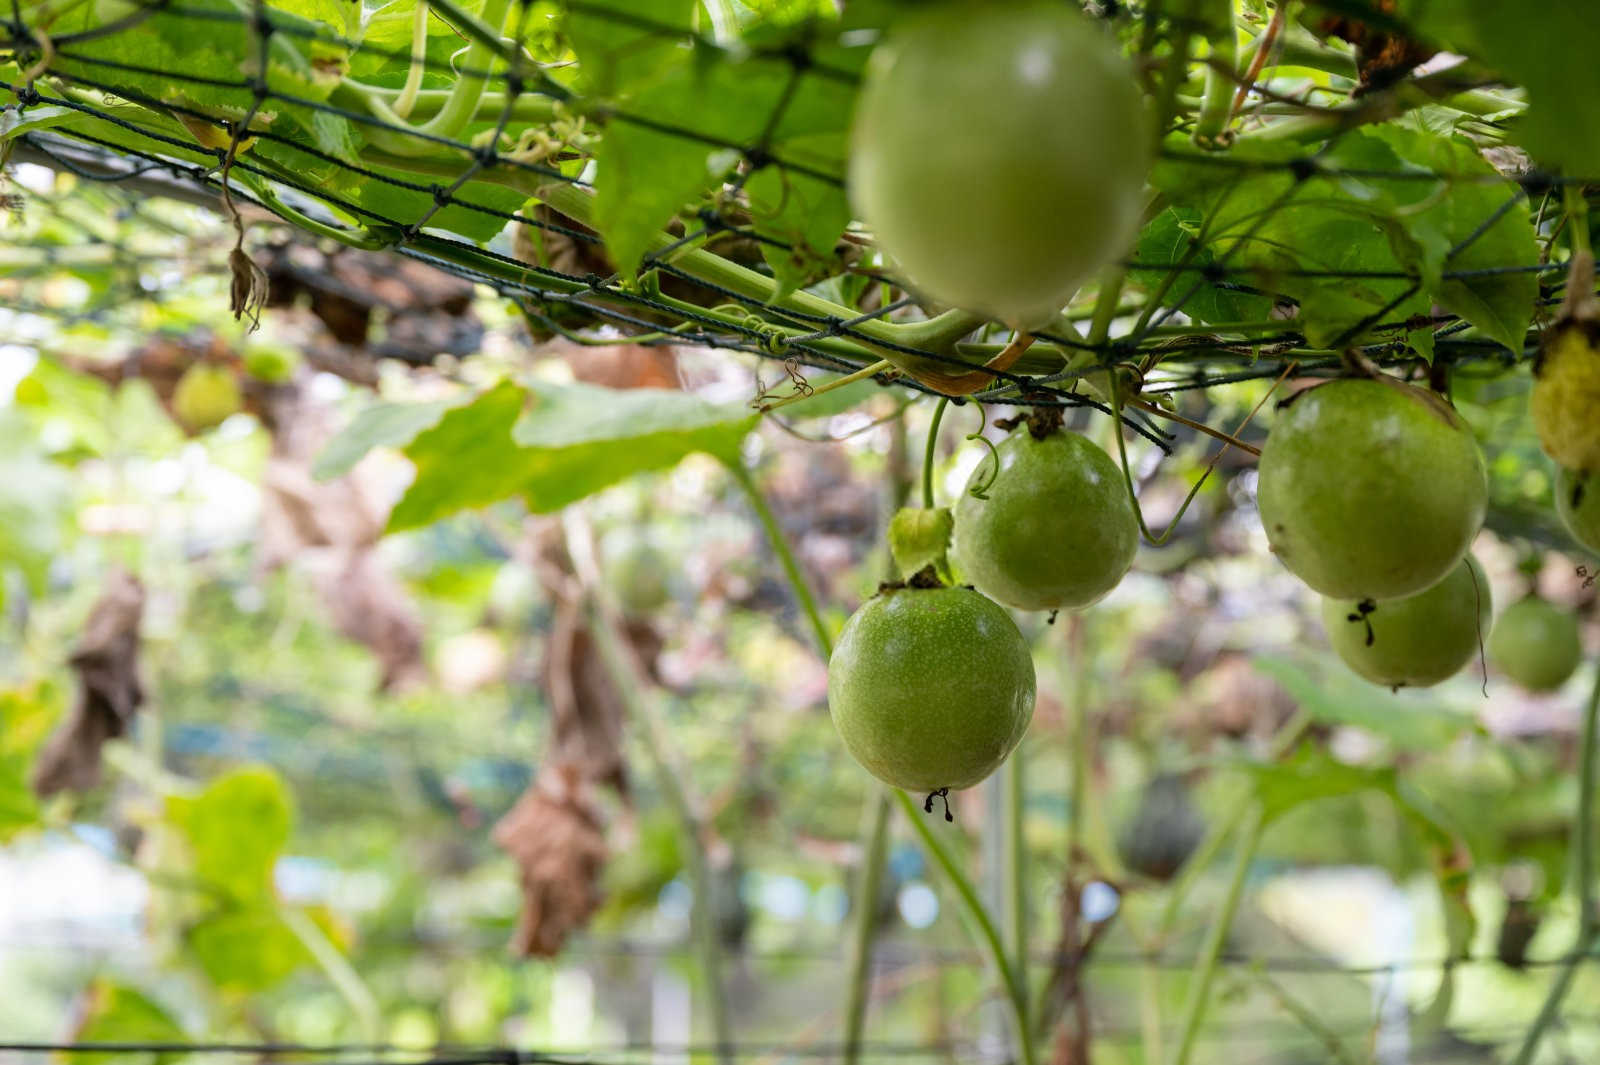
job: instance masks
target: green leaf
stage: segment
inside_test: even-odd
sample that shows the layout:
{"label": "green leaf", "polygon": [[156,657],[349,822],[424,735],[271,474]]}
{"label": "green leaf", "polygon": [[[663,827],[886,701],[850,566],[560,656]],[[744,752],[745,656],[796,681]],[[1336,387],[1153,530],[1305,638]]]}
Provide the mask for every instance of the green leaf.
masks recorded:
{"label": "green leaf", "polygon": [[[1422,185],[1429,194],[1424,209],[1405,212],[1402,222],[1420,245],[1430,249],[1428,269],[1432,275],[1525,266],[1538,262],[1537,238],[1520,188],[1502,177],[1466,142],[1391,125],[1375,130],[1368,136],[1385,141],[1404,161],[1437,173],[1460,175],[1466,180],[1450,182],[1447,187]],[[1526,271],[1518,273],[1491,273],[1433,282],[1438,302],[1514,352],[1521,352],[1538,295],[1538,275]]]}
{"label": "green leaf", "polygon": [[223,990],[261,991],[279,984],[298,968],[312,961],[309,952],[277,913],[271,908],[259,906],[241,910],[224,912],[191,926],[185,934],[186,945],[208,978]]}
{"label": "green leaf", "polygon": [[1256,656],[1252,663],[1257,671],[1275,681],[1317,721],[1324,724],[1356,726],[1384,738],[1399,751],[1434,751],[1467,733],[1479,730],[1474,718],[1413,697],[1404,697],[1367,683],[1326,659],[1317,663],[1274,656]]}
{"label": "green leaf", "polygon": [[1600,109],[1595,108],[1595,57],[1600,54],[1600,22],[1592,5],[1584,3],[1543,4],[1535,10],[1503,0],[1405,0],[1401,12],[1421,33],[1480,60],[1528,91],[1530,107],[1517,124],[1518,140],[1543,166],[1581,175],[1600,174]]}
{"label": "green leaf", "polygon": [[779,282],[779,296],[793,292],[833,264],[835,244],[851,218],[851,211],[842,186],[777,167],[767,167],[753,174],[746,184],[754,228],[758,234],[788,244],[762,243],[762,254]]}
{"label": "green leaf", "polygon": [[[189,1035],[166,1009],[138,990],[105,978],[96,978],[86,989],[84,1014],[73,1034],[73,1041],[83,1043],[183,1044],[189,1041]],[[185,1055],[154,1053],[129,1055],[121,1052],[86,1050],[72,1054],[72,1060],[87,1065],[159,1065],[178,1060]]]}
{"label": "green leaf", "polygon": [[45,740],[60,711],[60,696],[52,685],[37,683],[29,686],[0,691],[0,843],[8,840],[22,831],[38,825],[40,810],[28,780],[32,759]]}
{"label": "green leaf", "polygon": [[347,474],[371,449],[379,447],[402,447],[411,442],[419,433],[436,425],[446,412],[459,404],[453,401],[434,401],[419,403],[380,403],[364,409],[351,424],[329,441],[315,461],[312,471],[315,478],[322,481],[331,480]]}
{"label": "green leaf", "polygon": [[289,837],[293,818],[290,795],[280,776],[266,767],[245,767],[215,778],[197,797],[172,796],[167,799],[167,818],[188,843],[196,881],[229,902],[246,907],[264,906],[273,898],[272,873],[276,862]]}
{"label": "green leaf", "polygon": [[908,578],[927,566],[937,564],[946,557],[953,529],[953,519],[949,508],[900,508],[891,519],[888,533],[892,555],[903,577]]}
{"label": "green leaf", "polygon": [[744,408],[720,407],[685,393],[653,389],[613,390],[584,385],[535,385],[528,389],[504,380],[469,404],[446,412],[436,425],[417,436],[404,451],[417,466],[417,477],[390,515],[390,532],[420,526],[460,510],[520,496],[534,512],[550,512],[636,474],[670,467],[692,452],[706,452],[730,460],[737,457],[739,444],[759,417]]}
{"label": "green leaf", "polygon": [[704,193],[718,176],[708,166],[710,150],[705,143],[640,125],[615,121],[611,123],[595,153],[596,168],[594,217],[596,228],[605,237],[607,253],[624,277],[633,277],[650,245],[652,236],[675,216],[682,205]]}
{"label": "green leaf", "polygon": [[[1188,261],[1193,270],[1182,274],[1168,292],[1171,299],[1187,298],[1183,304],[1183,313],[1198,322],[1209,323],[1265,320],[1275,302],[1268,297],[1229,290],[1203,280],[1200,271],[1216,262],[1216,256],[1210,248],[1202,248]],[[1175,265],[1183,261],[1200,230],[1201,212],[1195,207],[1167,207],[1148,223],[1139,236],[1134,262],[1151,265]],[[1158,270],[1136,269],[1130,272],[1131,281],[1148,291],[1157,287],[1166,275]],[[1196,281],[1202,282],[1192,294]]]}
{"label": "green leaf", "polygon": [[612,96],[653,78],[662,66],[673,61],[681,47],[682,35],[692,31],[695,0],[611,0],[603,7],[579,6],[569,12],[565,21],[566,34],[579,60],[581,74],[588,93],[599,96]]}

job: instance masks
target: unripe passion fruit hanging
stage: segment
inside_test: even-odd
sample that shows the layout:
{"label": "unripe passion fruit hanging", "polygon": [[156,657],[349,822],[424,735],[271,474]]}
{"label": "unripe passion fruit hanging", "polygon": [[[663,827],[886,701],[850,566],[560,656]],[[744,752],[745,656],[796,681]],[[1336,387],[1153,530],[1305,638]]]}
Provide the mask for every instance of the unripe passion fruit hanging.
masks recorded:
{"label": "unripe passion fruit hanging", "polygon": [[190,433],[197,434],[213,428],[242,409],[243,400],[240,388],[233,372],[226,367],[200,362],[190,366],[179,379],[172,397],[172,410],[183,427]]}
{"label": "unripe passion fruit hanging", "polygon": [[1080,435],[1055,429],[1039,440],[1030,428],[1019,427],[998,445],[995,456],[980,462],[955,508],[955,551],[962,570],[979,590],[1002,603],[1025,610],[1080,609],[1094,603],[1116,586],[1132,564],[1139,541],[1138,523],[1121,471],[1106,452]]}
{"label": "unripe passion fruit hanging", "polygon": [[1377,602],[1324,598],[1321,614],[1332,646],[1346,664],[1365,679],[1390,687],[1429,687],[1455,674],[1477,654],[1481,635],[1486,632],[1491,611],[1491,591],[1485,575],[1476,560],[1468,554],[1443,581],[1414,596]]}
{"label": "unripe passion fruit hanging", "polygon": [[890,785],[916,793],[970,787],[991,774],[1017,745],[1033,717],[1035,678],[1029,647],[1009,615],[994,602],[969,588],[887,588],[859,608],[844,627],[829,664],[828,694],[831,716],[851,756],[877,778]]}
{"label": "unripe passion fruit hanging", "polygon": [[1578,543],[1600,555],[1600,474],[1580,474],[1561,467],[1556,475],[1555,498],[1558,514],[1568,531]]}
{"label": "unripe passion fruit hanging", "polygon": [[1576,670],[1582,654],[1578,623],[1573,614],[1535,596],[1529,596],[1509,606],[1496,621],[1488,646],[1489,657],[1497,669],[1522,687],[1535,692],[1551,691],[1560,687]]}
{"label": "unripe passion fruit hanging", "polygon": [[975,4],[947,2],[923,6],[896,23],[872,57],[858,100],[851,141],[849,184],[854,207],[914,288],[930,298],[1021,326],[1038,325],[1054,314],[1096,269],[1125,252],[1137,233],[1149,160],[1145,124],[1135,73],[1105,31],[1062,3],[1041,2]]}
{"label": "unripe passion fruit hanging", "polygon": [[1461,560],[1482,523],[1487,505],[1487,476],[1481,453],[1465,422],[1437,395],[1392,379],[1340,379],[1301,391],[1281,410],[1263,448],[1259,466],[1258,504],[1268,541],[1282,562],[1315,591],[1338,598],[1383,600],[1414,595],[1443,579]]}
{"label": "unripe passion fruit hanging", "polygon": [[1540,353],[1530,400],[1531,415],[1544,452],[1564,468],[1586,473],[1600,473],[1600,323],[1584,320],[1565,320],[1552,327],[1546,337]]}

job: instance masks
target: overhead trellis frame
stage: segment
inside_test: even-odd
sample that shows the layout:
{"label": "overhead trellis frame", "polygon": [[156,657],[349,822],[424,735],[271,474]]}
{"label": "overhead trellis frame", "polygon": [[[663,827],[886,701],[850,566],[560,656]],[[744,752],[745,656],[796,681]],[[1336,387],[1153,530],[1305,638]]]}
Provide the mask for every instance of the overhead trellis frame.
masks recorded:
{"label": "overhead trellis frame", "polygon": [[[752,181],[775,173],[784,201],[806,181],[840,204],[843,115],[835,115],[829,150],[806,155],[807,136],[789,136],[795,113],[846,108],[873,29],[816,20],[785,27],[756,26],[744,41],[718,40],[619,4],[563,3],[561,33],[614,39],[615,55],[596,47],[597,65],[628,63],[664,42],[760,76],[771,105],[730,134],[726,114],[694,126],[597,79],[564,80],[567,64],[540,61],[528,24],[554,12],[527,0],[488,0],[481,18],[450,0],[429,0],[424,9],[468,45],[459,57],[440,52],[426,31],[393,48],[337,0],[116,1],[108,19],[82,4],[52,16],[48,3],[14,4],[0,48],[0,88],[15,97],[1,125],[14,155],[110,182],[165,171],[174,181],[258,206],[306,230],[366,249],[387,248],[488,286],[516,302],[539,329],[594,343],[586,329],[604,324],[640,343],[698,343],[845,374],[892,362],[892,379],[925,392],[946,375],[984,375],[976,401],[1111,409],[1078,383],[1112,365],[1129,365],[1150,395],[1278,375],[1289,360],[1307,374],[1336,372],[1346,346],[1372,359],[1414,363],[1424,347],[1438,365],[1498,368],[1532,357],[1537,335],[1493,335],[1457,313],[1415,313],[1422,288],[1558,276],[1564,267],[1537,254],[1518,261],[1458,263],[1506,218],[1534,211],[1550,227],[1542,199],[1581,180],[1529,171],[1511,180],[1477,161],[1453,172],[1400,158],[1378,166],[1335,157],[1340,140],[1386,112],[1373,96],[1344,108],[1292,107],[1277,91],[1259,90],[1283,114],[1266,120],[1267,150],[1204,153],[1168,137],[1160,165],[1219,174],[1217,208],[1250,178],[1284,179],[1231,244],[1202,242],[1207,219],[1160,257],[1143,245],[1123,266],[1148,296],[1125,334],[1090,343],[1064,314],[1008,370],[984,365],[1008,344],[1006,330],[956,310],[923,318],[881,266],[863,265],[859,235],[823,251],[781,202],[777,226],[752,209]],[[1508,189],[1434,264],[1332,265],[1236,261],[1284,211],[1358,181],[1446,190],[1482,185]],[[618,193],[606,201],[606,166],[641,165],[641,159],[600,159],[599,190],[590,163],[618,127],[721,155],[719,178],[668,228],[615,221]],[[1293,308],[1306,284],[1365,285],[1393,296],[1315,336]],[[1481,127],[1520,105],[1433,73],[1390,89],[1403,107],[1459,97]],[[516,229],[573,245],[584,269],[565,269],[507,246]],[[1219,321],[1196,306],[1230,297],[1278,309],[1254,322]],[[1145,12],[1146,44],[1209,28]],[[1129,410],[1127,425],[1160,444],[1165,436]],[[406,79],[402,86],[357,81],[349,72],[359,63],[368,78]],[[197,42],[195,69],[177,60],[184,40]],[[841,277],[828,299],[803,284]],[[1559,300],[1559,284],[1535,290],[1541,307]],[[822,104],[804,95],[815,83],[832,86]],[[450,87],[422,88],[429,76],[448,78]],[[1342,54],[1330,48],[1317,61],[1337,65]],[[744,243],[743,257],[712,250]]]}

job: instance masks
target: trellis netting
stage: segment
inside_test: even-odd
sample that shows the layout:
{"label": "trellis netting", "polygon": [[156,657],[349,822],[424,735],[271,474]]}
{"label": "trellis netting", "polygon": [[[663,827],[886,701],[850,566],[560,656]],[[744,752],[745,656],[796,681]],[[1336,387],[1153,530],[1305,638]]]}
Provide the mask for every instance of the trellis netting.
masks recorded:
{"label": "trellis netting", "polygon": [[[229,219],[251,204],[319,237],[410,257],[485,284],[517,303],[538,333],[731,348],[784,361],[801,392],[809,369],[857,373],[992,402],[1102,407],[1111,391],[1128,397],[1127,423],[1153,440],[1160,393],[1258,377],[1335,372],[1349,358],[1495,373],[1534,354],[1537,324],[1563,296],[1564,252],[1550,249],[1600,162],[1599,120],[1582,92],[1597,27],[1573,4],[1524,18],[1517,5],[1328,3],[1288,14],[1262,4],[1090,6],[1127,50],[1162,126],[1142,233],[1123,261],[1030,335],[1020,358],[1004,324],[917,302],[852,213],[845,178],[850,120],[865,61],[902,9],[891,3],[616,1],[609,4],[439,0],[103,0],[12,3],[0,43],[1,130],[7,155],[145,194],[153,190],[214,200]],[[240,219],[233,267],[236,311],[249,313],[262,299],[248,224]],[[1138,390],[1083,387],[1085,377],[1114,362]]]}

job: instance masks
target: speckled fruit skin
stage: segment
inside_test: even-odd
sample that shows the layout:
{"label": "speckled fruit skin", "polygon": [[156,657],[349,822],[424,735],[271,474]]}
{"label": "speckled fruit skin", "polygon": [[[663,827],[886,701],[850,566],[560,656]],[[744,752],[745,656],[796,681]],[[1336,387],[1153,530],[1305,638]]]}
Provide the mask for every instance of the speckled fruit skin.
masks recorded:
{"label": "speckled fruit skin", "polygon": [[1372,682],[1391,687],[1429,687],[1455,674],[1478,653],[1480,632],[1487,634],[1492,607],[1490,586],[1478,562],[1469,555],[1441,582],[1415,596],[1378,602],[1368,617],[1372,631],[1372,644],[1367,644],[1367,625],[1349,617],[1358,612],[1358,601],[1324,598],[1321,615],[1333,649],[1352,670]]}
{"label": "speckled fruit skin", "polygon": [[1580,472],[1600,473],[1600,323],[1566,321],[1550,330],[1541,353],[1530,398],[1530,412],[1544,451],[1562,467]]}
{"label": "speckled fruit skin", "polygon": [[1281,410],[1264,446],[1259,463],[1258,506],[1269,543],[1284,565],[1318,593],[1336,598],[1383,600],[1411,596],[1441,581],[1463,557],[1483,521],[1487,504],[1487,476],[1481,452],[1463,420],[1437,396],[1395,380],[1339,379],[1303,391]]}
{"label": "speckled fruit skin", "polygon": [[1523,688],[1536,692],[1550,691],[1561,687],[1579,665],[1582,655],[1578,624],[1573,614],[1531,595],[1509,606],[1496,621],[1488,646],[1488,656],[1497,669]]}
{"label": "speckled fruit skin", "polygon": [[1564,468],[1558,468],[1556,476],[1555,497],[1558,514],[1571,536],[1580,544],[1596,554],[1600,554],[1600,474],[1579,474]]}
{"label": "speckled fruit skin", "polygon": [[872,56],[858,99],[851,140],[848,187],[856,211],[917,291],[930,298],[1018,325],[1037,325],[1054,314],[1099,267],[1127,251],[1137,233],[1149,163],[1146,125],[1135,73],[1104,29],[1059,2],[978,3],[949,1],[925,5],[895,23]]}
{"label": "speckled fruit skin", "polygon": [[[1139,527],[1120,469],[1104,450],[1077,434],[1058,431],[1038,441],[1026,427],[1020,427],[997,446],[998,474],[991,458],[979,463],[955,507],[955,548],[958,565],[979,591],[1004,604],[1025,610],[1080,609],[1100,600],[1120,581],[1132,564],[1139,542]],[[991,479],[983,500],[973,495],[971,490]]]}
{"label": "speckled fruit skin", "polygon": [[1028,645],[1006,611],[985,596],[966,588],[914,589],[889,589],[863,604],[845,624],[829,664],[829,705],[833,720],[851,756],[881,782],[916,793],[972,786],[990,775],[1019,743],[1031,720],[1035,701],[1035,674]]}

